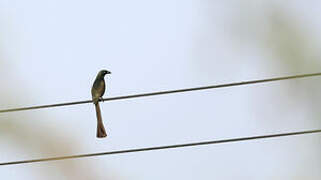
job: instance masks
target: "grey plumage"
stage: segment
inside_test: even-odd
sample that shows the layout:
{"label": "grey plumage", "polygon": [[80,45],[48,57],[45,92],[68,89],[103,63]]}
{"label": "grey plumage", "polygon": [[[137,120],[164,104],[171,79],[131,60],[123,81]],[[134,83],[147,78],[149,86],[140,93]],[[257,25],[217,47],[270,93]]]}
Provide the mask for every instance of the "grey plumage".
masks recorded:
{"label": "grey plumage", "polygon": [[106,70],[101,70],[98,74],[95,80],[91,90],[92,98],[94,104],[96,109],[97,123],[97,132],[96,136],[99,138],[103,138],[107,136],[104,126],[101,114],[101,112],[99,104],[99,100],[101,100],[103,95],[104,95],[106,86],[104,78],[106,74],[110,74],[112,73]]}

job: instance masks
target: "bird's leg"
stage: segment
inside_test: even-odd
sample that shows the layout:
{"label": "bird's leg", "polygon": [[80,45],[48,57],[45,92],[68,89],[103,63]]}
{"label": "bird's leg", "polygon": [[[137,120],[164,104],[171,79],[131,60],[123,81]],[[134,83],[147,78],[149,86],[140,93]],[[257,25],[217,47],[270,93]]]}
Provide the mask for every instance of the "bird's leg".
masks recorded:
{"label": "bird's leg", "polygon": [[99,97],[99,100],[103,102],[104,102],[104,98],[103,97]]}

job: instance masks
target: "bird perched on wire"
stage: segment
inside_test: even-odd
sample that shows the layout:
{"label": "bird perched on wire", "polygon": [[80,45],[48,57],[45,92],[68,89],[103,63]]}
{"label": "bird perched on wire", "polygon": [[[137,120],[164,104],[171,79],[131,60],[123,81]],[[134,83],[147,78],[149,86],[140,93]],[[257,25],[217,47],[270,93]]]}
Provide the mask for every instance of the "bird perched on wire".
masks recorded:
{"label": "bird perched on wire", "polygon": [[101,70],[98,74],[95,80],[91,90],[92,98],[94,104],[96,109],[97,123],[97,138],[103,138],[107,136],[104,126],[101,114],[99,103],[100,100],[103,101],[102,95],[103,96],[105,92],[105,87],[106,87],[104,78],[106,74],[110,74],[112,73],[106,70]]}

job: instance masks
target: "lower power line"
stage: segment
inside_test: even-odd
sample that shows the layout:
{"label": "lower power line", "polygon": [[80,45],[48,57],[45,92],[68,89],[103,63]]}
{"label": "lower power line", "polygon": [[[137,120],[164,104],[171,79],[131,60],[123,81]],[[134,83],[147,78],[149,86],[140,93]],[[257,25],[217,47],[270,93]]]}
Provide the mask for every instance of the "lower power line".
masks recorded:
{"label": "lower power line", "polygon": [[46,158],[27,160],[18,161],[6,162],[0,163],[0,166],[14,165],[21,164],[31,163],[42,162],[60,160],[70,159],[81,158],[99,156],[111,155],[116,154],[121,154],[137,152],[151,151],[167,149],[171,149],[187,147],[200,146],[204,145],[219,144],[234,142],[246,141],[259,139],[263,139],[279,137],[292,136],[297,135],[310,134],[317,133],[321,133],[321,129],[317,129],[319,130],[314,130],[302,131],[286,133],[257,136],[245,137],[239,138],[225,139],[221,140],[207,141],[191,143],[181,144],[162,146],[153,147],[141,148],[122,150],[97,153],[87,154],[75,155],[58,157]]}

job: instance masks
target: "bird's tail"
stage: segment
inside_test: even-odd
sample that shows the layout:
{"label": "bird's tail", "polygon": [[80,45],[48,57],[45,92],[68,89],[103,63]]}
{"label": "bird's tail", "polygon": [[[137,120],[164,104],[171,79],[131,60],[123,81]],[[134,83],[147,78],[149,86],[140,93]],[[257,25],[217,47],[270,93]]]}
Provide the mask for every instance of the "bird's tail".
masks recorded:
{"label": "bird's tail", "polygon": [[96,111],[97,121],[97,138],[103,138],[107,136],[104,126],[102,118],[101,113],[100,107],[98,102],[96,103],[95,104]]}

